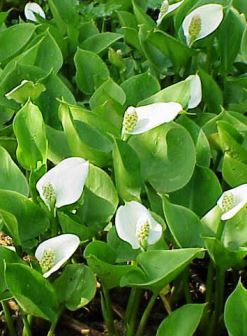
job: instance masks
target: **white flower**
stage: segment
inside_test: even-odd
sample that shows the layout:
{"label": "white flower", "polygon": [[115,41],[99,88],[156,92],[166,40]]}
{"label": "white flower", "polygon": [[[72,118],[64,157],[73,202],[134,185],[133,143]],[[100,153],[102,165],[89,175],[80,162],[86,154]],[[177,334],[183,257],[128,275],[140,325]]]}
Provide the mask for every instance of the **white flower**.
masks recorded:
{"label": "white flower", "polygon": [[161,25],[160,24],[165,16],[170,13],[177,9],[183,2],[184,0],[178,2],[170,5],[169,4],[168,0],[164,0],[161,6],[159,15],[157,21],[156,20],[157,25]]}
{"label": "white flower", "polygon": [[37,14],[43,18],[45,19],[46,18],[45,14],[43,10],[40,6],[39,4],[32,2],[28,2],[25,6],[24,10],[24,14],[27,20],[34,21],[32,22],[37,22],[37,20],[35,16],[35,14]]}
{"label": "white flower", "polygon": [[235,216],[247,203],[247,184],[244,184],[237,187],[224,192],[217,202],[218,207],[219,206],[223,213],[221,217],[221,220],[227,220]]}
{"label": "white flower", "polygon": [[197,8],[187,15],[184,20],[182,24],[183,31],[186,38],[187,44],[190,46],[196,41],[205,37],[215,31],[220,24],[223,18],[223,6],[219,4],[207,4]]}
{"label": "white flower", "polygon": [[186,80],[186,81],[190,81],[190,99],[188,105],[188,109],[190,109],[194,108],[200,104],[202,97],[202,92],[201,81],[199,75],[195,74],[197,75],[190,75]]}
{"label": "white flower", "polygon": [[183,108],[179,103],[173,102],[164,103],[163,101],[158,103],[154,103],[149,105],[139,107],[135,107],[129,106],[124,115],[122,131],[122,138],[126,134],[140,134],[150,130],[164,123],[167,123],[175,119],[177,115],[181,112]]}
{"label": "white flower", "polygon": [[128,242],[132,247],[134,249],[142,248],[145,249],[148,245],[153,244],[158,241],[161,237],[162,233],[162,227],[152,216],[146,207],[136,201],[132,201],[127,203],[123,206],[119,207],[116,213],[116,218],[115,223],[117,232],[119,237],[123,240]]}
{"label": "white flower", "polygon": [[41,243],[36,249],[35,256],[39,262],[43,272],[43,276],[46,278],[59,269],[74,253],[78,247],[80,243],[80,239],[76,235],[72,234],[64,234],[51,238]]}
{"label": "white flower", "polygon": [[36,186],[41,198],[46,204],[49,208],[52,206],[59,208],[66,205],[72,204],[78,200],[81,196],[88,173],[89,167],[89,162],[81,158],[77,157],[72,157],[66,159],[62,161],[56,166],[50,170],[44,175],[40,179],[37,183]]}

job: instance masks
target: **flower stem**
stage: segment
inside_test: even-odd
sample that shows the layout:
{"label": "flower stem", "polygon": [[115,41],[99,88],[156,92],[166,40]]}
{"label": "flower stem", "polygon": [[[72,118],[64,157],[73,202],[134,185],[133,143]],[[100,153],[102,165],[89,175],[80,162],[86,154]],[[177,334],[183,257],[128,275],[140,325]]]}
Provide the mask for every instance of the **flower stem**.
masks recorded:
{"label": "flower stem", "polygon": [[53,321],[52,322],[49,330],[47,336],[54,336],[55,334],[55,330],[59,319],[61,315],[64,310],[64,306],[62,306],[59,310],[57,314],[57,316],[55,320]]}
{"label": "flower stem", "polygon": [[23,329],[22,336],[32,336],[32,334],[29,322],[28,321],[27,316],[24,312],[22,315],[22,319],[24,327]]}
{"label": "flower stem", "polygon": [[109,336],[117,336],[117,335],[114,324],[113,318],[112,307],[110,298],[109,294],[109,290],[107,289],[103,283],[102,284],[102,294],[101,298],[102,310],[104,317],[105,322],[108,330]]}
{"label": "flower stem", "polygon": [[12,336],[16,336],[16,333],[13,322],[8,305],[9,304],[5,301],[1,301],[2,306],[5,317],[6,323],[9,331],[9,335]]}
{"label": "flower stem", "polygon": [[185,298],[187,303],[192,303],[191,292],[190,294],[189,285],[189,267],[185,267],[187,268],[184,270],[182,278],[183,278],[183,286]]}
{"label": "flower stem", "polygon": [[206,284],[206,296],[205,300],[211,307],[212,302],[213,288],[213,282],[214,268],[214,264],[212,260],[213,259],[210,259],[208,267],[207,277]]}
{"label": "flower stem", "polygon": [[56,208],[55,206],[50,208],[52,209],[50,210],[51,214],[51,236],[54,237],[58,235],[58,224],[57,217]]}
{"label": "flower stem", "polygon": [[54,321],[53,321],[48,332],[47,336],[53,336],[56,334],[54,334],[57,324],[58,319]]}
{"label": "flower stem", "polygon": [[164,305],[166,311],[169,316],[172,312],[172,309],[170,304],[166,296],[167,295],[161,294],[160,293],[160,297]]}
{"label": "flower stem", "polygon": [[216,274],[215,295],[215,305],[211,320],[211,324],[208,329],[209,330],[208,335],[209,336],[213,335],[215,332],[217,335],[217,330],[219,327],[219,322],[220,316],[223,311],[224,303],[224,294],[225,274],[225,270],[220,267],[216,267]]}
{"label": "flower stem", "polygon": [[131,336],[134,334],[134,330],[136,325],[136,318],[138,310],[141,297],[142,290],[141,290],[137,288],[132,288],[130,294],[126,310],[125,315],[125,321],[127,333],[126,336]]}
{"label": "flower stem", "polygon": [[155,293],[154,292],[146,307],[146,309],[145,309],[141,319],[136,333],[135,336],[142,336],[144,334],[144,330],[146,326],[146,324],[148,320],[149,316],[154,305],[157,297],[157,294]]}
{"label": "flower stem", "polygon": [[223,310],[224,304],[224,298],[225,272],[221,267],[217,267],[216,270],[216,280],[215,299],[215,317],[216,323],[218,323],[220,316]]}

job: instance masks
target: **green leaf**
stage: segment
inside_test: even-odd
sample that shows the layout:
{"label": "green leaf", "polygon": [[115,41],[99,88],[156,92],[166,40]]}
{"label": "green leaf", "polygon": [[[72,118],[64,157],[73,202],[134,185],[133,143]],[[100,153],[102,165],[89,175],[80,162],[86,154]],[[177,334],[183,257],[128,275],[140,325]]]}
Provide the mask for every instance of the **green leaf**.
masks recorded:
{"label": "green leaf", "polygon": [[101,86],[97,88],[93,95],[91,97],[89,102],[91,109],[94,109],[101,105],[105,104],[107,102],[111,102],[112,100],[120,104],[120,105],[124,105],[124,104],[126,100],[126,95],[122,88],[115,83],[110,77],[109,79],[104,82]]}
{"label": "green leaf", "polygon": [[172,314],[165,318],[159,327],[156,336],[181,336],[181,329],[183,332],[183,336],[193,336],[199,324],[203,314],[205,308],[205,304],[186,304],[172,312]]}
{"label": "green leaf", "polygon": [[118,263],[128,262],[130,260],[135,260],[139,252],[138,248],[134,250],[129,243],[119,238],[119,237],[116,231],[116,227],[114,225],[110,230],[107,235],[107,243],[109,247],[113,249],[116,256],[116,258],[115,262]]}
{"label": "green leaf", "polygon": [[124,27],[120,30],[122,31],[124,35],[124,39],[126,43],[132,46],[139,51],[142,52],[142,50],[139,39],[138,35],[138,31],[136,29],[127,27]]}
{"label": "green leaf", "polygon": [[23,167],[29,170],[35,170],[38,165],[46,164],[47,154],[47,144],[44,121],[41,112],[37,106],[28,101],[17,113],[14,120],[13,125],[14,130],[17,140],[18,144],[17,151],[17,156],[18,160]]}
{"label": "green leaf", "polygon": [[54,289],[50,283],[37,271],[27,266],[15,263],[11,263],[6,265],[6,270],[5,275],[6,283],[9,289],[13,295],[15,299],[22,309],[28,314],[40,317],[51,321],[55,321],[57,317],[58,311],[58,306]]}
{"label": "green leaf", "polygon": [[179,275],[189,263],[201,253],[202,249],[190,248],[185,249],[171,250],[149,251],[141,253],[137,256],[138,269],[132,268],[127,274],[123,276],[120,283],[123,288],[123,286],[134,287],[132,286],[139,287],[149,289],[158,294],[162,289]]}
{"label": "green leaf", "polygon": [[178,40],[172,36],[164,32],[157,30],[155,30],[149,33],[148,40],[152,45],[160,50],[164,55],[168,57],[175,69],[176,73],[181,73],[181,68],[185,68],[187,64],[193,55],[193,51]]}
{"label": "green leaf", "polygon": [[178,123],[187,129],[191,136],[194,142],[196,151],[196,160],[198,165],[209,167],[211,158],[211,151],[209,143],[207,138],[203,130],[194,122],[185,115],[184,115],[177,119]]}
{"label": "green leaf", "polygon": [[190,81],[186,80],[184,80],[172,85],[165,88],[153,95],[148,98],[141,101],[138,105],[140,106],[154,103],[159,102],[177,102],[181,104],[182,106],[186,107],[188,104],[190,97],[191,93],[190,92]]}
{"label": "green leaf", "polygon": [[52,127],[57,129],[61,129],[61,124],[58,115],[58,111],[60,103],[58,99],[62,99],[68,103],[72,104],[76,103],[75,99],[71,91],[59,77],[54,73],[52,72],[49,74],[40,81],[46,88],[46,91],[42,93],[42,94],[36,102],[40,109],[42,113],[45,123]]}
{"label": "green leaf", "polygon": [[25,244],[29,241],[37,237],[41,234],[45,232],[49,226],[49,220],[45,211],[43,210],[33,202],[26,197],[20,194],[13,191],[0,190],[0,209],[8,212],[15,216],[18,223],[18,229],[23,248],[25,248]]}
{"label": "green leaf", "polygon": [[54,282],[54,286],[57,294],[58,299],[60,303],[65,305],[68,310],[74,311],[84,306],[90,302],[94,298],[96,291],[96,279],[92,271],[88,266],[81,264],[71,264],[66,266],[61,276]]}
{"label": "green leaf", "polygon": [[18,223],[15,216],[8,212],[1,209],[0,210],[0,221],[2,225],[3,223],[3,229],[13,240],[15,246],[21,246],[21,241],[19,233]]}
{"label": "green leaf", "polygon": [[247,219],[247,210],[245,207],[240,211],[232,218],[226,221],[223,230],[221,239],[224,244],[224,246],[230,249],[235,250],[236,250],[247,245],[247,228],[245,224]]}
{"label": "green leaf", "polygon": [[241,185],[239,184],[243,184],[247,183],[247,164],[240,161],[231,157],[227,154],[225,154],[224,157],[222,168],[222,172],[224,179],[231,187],[235,187]]}
{"label": "green leaf", "polygon": [[247,151],[244,147],[242,143],[243,143],[243,136],[230,124],[224,121],[218,121],[217,123],[217,127],[219,135],[220,144],[223,152],[232,158],[240,161],[244,163],[247,163]]}
{"label": "green leaf", "polygon": [[137,26],[137,21],[135,15],[129,12],[125,11],[116,11],[117,15],[118,15],[119,21],[121,25],[121,27],[127,27],[135,29],[137,29],[138,25]]}
{"label": "green leaf", "polygon": [[168,201],[165,197],[162,197],[163,203],[163,207],[165,218],[170,231],[176,243],[179,248],[199,247],[203,247],[203,242],[201,238],[202,230],[202,226],[199,218],[197,215],[187,208],[182,206],[173,204]]}
{"label": "green leaf", "polygon": [[150,29],[156,27],[156,25],[154,21],[146,14],[142,8],[138,6],[135,0],[132,0],[133,8],[134,13],[137,21],[139,25],[146,25],[146,27]]}
{"label": "green leaf", "polygon": [[29,98],[32,101],[36,100],[40,95],[40,94],[46,90],[43,84],[39,83],[34,83],[31,81],[22,81],[22,83],[17,87],[7,94],[7,98],[15,100],[17,103],[21,103],[22,104],[26,103]]}
{"label": "green leaf", "polygon": [[211,75],[207,73],[207,72],[200,68],[199,70],[199,74],[202,84],[202,92],[203,100],[207,107],[207,110],[213,113],[220,113],[222,108],[223,102],[223,95],[221,90],[218,84]]}
{"label": "green leaf", "polygon": [[98,227],[98,230],[101,230],[109,223],[115,212],[118,204],[118,196],[115,188],[111,179],[106,172],[99,168],[92,165],[90,165],[89,175],[88,175],[84,191],[84,202],[82,206],[78,209],[78,215],[81,219],[83,223],[89,227],[93,227],[94,226]]}
{"label": "green leaf", "polygon": [[140,163],[137,155],[135,151],[126,143],[120,140],[116,140],[114,144],[112,153],[113,157],[113,164],[115,181],[118,193],[121,199],[126,202],[133,200],[140,201],[141,185],[141,176]]}
{"label": "green leaf", "polygon": [[0,275],[1,273],[0,282],[0,292],[1,294],[8,289],[5,281],[5,275],[4,277],[5,272],[5,268],[6,264],[15,263],[23,263],[22,259],[19,257],[17,253],[4,246],[0,246]]}
{"label": "green leaf", "polygon": [[79,35],[79,41],[83,41],[89,38],[90,37],[95,35],[99,33],[99,31],[94,21],[92,19],[91,21],[87,21],[80,24]]}
{"label": "green leaf", "polygon": [[[120,128],[116,127],[116,125],[111,122],[110,113],[110,109],[108,109],[108,106],[111,106],[115,113],[119,113],[114,110],[114,105],[116,106],[109,96],[109,100],[105,101],[104,105],[97,106],[94,111],[90,111],[78,105],[69,105],[70,111],[74,120],[81,121],[105,133],[113,134],[115,138],[120,136]],[[102,107],[107,114],[107,116],[101,114],[101,109]],[[120,94],[123,92],[114,89],[114,96],[117,92]],[[121,96],[117,99],[122,99]],[[119,104],[117,105],[121,108]],[[120,113],[118,116],[120,117]],[[105,98],[107,99],[105,95]]]}
{"label": "green leaf", "polygon": [[124,91],[126,95],[126,100],[125,105],[126,107],[131,106],[129,105],[135,106],[141,101],[153,95],[159,91],[160,89],[160,85],[157,79],[148,72],[142,74],[140,74],[129,78],[121,84],[121,86]]}
{"label": "green leaf", "polygon": [[81,49],[83,49],[91,51],[97,54],[99,54],[106,50],[108,48],[114,43],[123,37],[121,34],[109,32],[104,32],[91,36],[83,42],[80,46]]}
{"label": "green leaf", "polygon": [[61,120],[69,147],[72,155],[82,157],[97,165],[102,166],[106,165],[109,161],[111,157],[112,143],[109,137],[102,132],[91,126],[81,121],[76,120],[72,120],[72,118],[69,106],[65,103],[60,103],[60,116]]}
{"label": "green leaf", "polygon": [[136,152],[139,157],[141,164],[142,175],[144,180],[149,182],[156,191],[160,193],[168,193],[180,189],[188,183],[193,173],[196,157],[194,144],[188,132],[181,126],[171,122],[172,123],[165,124],[147,132],[130,138],[129,143]]}
{"label": "green leaf", "polygon": [[224,312],[224,316],[225,324],[230,335],[235,336],[241,336],[247,334],[247,327],[245,321],[246,321],[247,305],[247,291],[242,284],[240,280],[238,285],[228,298],[226,302]]}
{"label": "green leaf", "polygon": [[157,73],[157,74],[161,74],[163,75],[167,74],[168,70],[168,68],[172,66],[170,59],[158,48],[151,43],[149,39],[150,32],[147,27],[146,25],[140,25],[139,28],[139,34],[138,34],[141,47],[141,49],[144,55],[150,63],[150,64]]}
{"label": "green leaf", "polygon": [[93,226],[86,226],[86,224],[81,223],[81,218],[78,218],[78,216],[73,214],[68,215],[64,213],[59,211],[58,213],[59,223],[62,229],[63,234],[64,233],[70,233],[74,234],[78,236],[82,242],[92,239],[98,231],[98,227],[97,225]]}
{"label": "green leaf", "polygon": [[66,138],[65,134],[63,131],[59,131],[51,127],[47,126],[46,127],[46,134],[48,142],[48,152],[47,156],[48,160],[49,160],[55,164],[57,164],[64,159],[68,157],[72,156]]}
{"label": "green leaf", "polygon": [[247,262],[246,264],[245,258],[247,254],[247,250],[245,249],[233,250],[224,246],[222,242],[221,242],[217,239],[213,237],[204,237],[205,246],[207,249],[211,259],[213,260],[217,267],[218,265],[222,270],[226,271],[230,268],[235,268],[240,269],[246,266]]}
{"label": "green leaf", "polygon": [[84,252],[84,256],[87,260],[88,264],[97,275],[103,283],[106,288],[110,289],[115,287],[119,287],[120,281],[123,275],[127,273],[131,269],[137,267],[128,265],[114,265],[115,260],[116,256],[114,250],[104,242],[100,241],[94,241],[88,244]]}
{"label": "green leaf", "polygon": [[37,27],[33,24],[29,23],[20,23],[22,24],[17,24],[9,27],[9,28],[0,31],[0,43],[1,47],[0,56],[0,62],[2,62],[12,57],[25,46],[32,36],[36,28]]}
{"label": "green leaf", "polygon": [[[2,93],[5,94],[7,93],[19,85],[24,80],[29,80],[35,82],[40,82],[40,79],[46,76],[46,72],[36,66],[31,65],[21,64],[18,63],[13,60],[13,61],[9,62],[7,66],[4,69],[1,76],[0,87]],[[15,109],[17,105],[15,103]],[[10,102],[8,103],[12,103],[14,102]],[[8,102],[7,98],[6,101]]]}
{"label": "green leaf", "polygon": [[90,51],[84,50],[78,48],[75,55],[74,59],[76,70],[76,82],[79,89],[86,94],[92,94],[95,90],[98,87],[106,81],[110,76],[109,71],[107,67],[103,61],[97,54]]}
{"label": "green leaf", "polygon": [[219,182],[217,177],[213,171],[206,167],[196,166],[192,177],[188,184],[183,188],[169,195],[172,202],[179,204],[192,210],[200,217],[212,208],[216,203],[222,192],[221,186]]}
{"label": "green leaf", "polygon": [[0,189],[10,190],[15,191],[26,196],[28,196],[29,192],[29,188],[28,183],[25,177],[21,171],[18,167],[14,162],[7,151],[2,147],[0,145],[0,172],[1,170],[0,179]]}
{"label": "green leaf", "polygon": [[[231,69],[234,61],[236,57],[240,50],[241,42],[242,37],[244,29],[244,24],[239,13],[233,8],[228,11],[227,15],[222,23],[219,28],[217,32],[218,43],[219,43],[218,51],[220,55],[220,64],[221,70],[224,74]],[[228,34],[229,29],[231,29],[231,35]]]}
{"label": "green leaf", "polygon": [[34,65],[39,67],[47,73],[53,70],[54,73],[57,73],[63,65],[63,56],[61,51],[56,41],[50,32],[47,29],[44,33],[40,34],[33,40],[30,48],[19,55],[14,59],[17,62],[28,65]]}
{"label": "green leaf", "polygon": [[69,2],[66,0],[48,0],[50,10],[51,10],[53,16],[58,27],[64,28],[64,24],[76,24],[79,20],[79,16],[77,10],[77,2],[76,0],[72,0]]}

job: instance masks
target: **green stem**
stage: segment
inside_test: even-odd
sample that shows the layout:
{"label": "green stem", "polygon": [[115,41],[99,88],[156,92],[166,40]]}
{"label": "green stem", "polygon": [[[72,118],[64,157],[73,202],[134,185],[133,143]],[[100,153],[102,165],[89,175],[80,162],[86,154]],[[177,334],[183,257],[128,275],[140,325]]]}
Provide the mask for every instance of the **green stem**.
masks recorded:
{"label": "green stem", "polygon": [[155,303],[157,296],[156,292],[155,294],[154,292],[146,307],[146,309],[145,309],[141,319],[136,333],[135,336],[142,336],[144,333],[145,327],[152,309]]}
{"label": "green stem", "polygon": [[212,301],[213,289],[213,282],[214,268],[214,264],[212,260],[213,259],[210,259],[208,267],[207,277],[206,286],[206,296],[205,301],[209,304],[207,305],[211,305]]}
{"label": "green stem", "polygon": [[135,328],[136,324],[136,319],[139,306],[141,297],[142,290],[141,290],[137,288],[132,288],[131,291],[126,310],[125,317],[125,321],[127,333],[126,336],[132,336],[134,333]]}
{"label": "green stem", "polygon": [[223,311],[224,303],[224,290],[225,276],[225,272],[222,268],[218,267],[216,267],[216,275],[215,296],[215,304],[214,311],[211,318],[211,323],[209,326],[207,335],[209,336],[216,335],[219,328],[220,323],[220,316]]}
{"label": "green stem", "polygon": [[47,336],[54,336],[55,334],[55,330],[57,325],[58,319],[54,320],[56,321],[53,321],[48,332]]}
{"label": "green stem", "polygon": [[32,336],[32,334],[29,322],[28,323],[27,315],[23,313],[22,318],[22,319],[24,326],[22,334],[22,336]]}
{"label": "green stem", "polygon": [[58,221],[57,217],[56,208],[57,207],[53,206],[50,211],[51,213],[51,236],[54,237],[58,235]]}
{"label": "green stem", "polygon": [[161,294],[160,293],[160,297],[164,305],[166,311],[169,316],[172,312],[172,310],[169,302],[166,296],[167,295]]}
{"label": "green stem", "polygon": [[206,282],[206,294],[205,301],[207,304],[206,309],[205,307],[203,315],[199,328],[201,333],[204,333],[205,330],[207,330],[207,336],[211,335],[210,327],[209,327],[213,318],[212,311],[213,296],[214,282],[214,271],[215,265],[214,267],[214,263],[211,258],[208,265],[207,279]]}
{"label": "green stem", "polygon": [[185,298],[187,303],[192,303],[191,292],[190,294],[189,285],[189,267],[186,267],[186,268],[183,273],[183,286]]}
{"label": "green stem", "polygon": [[5,316],[6,323],[9,331],[9,335],[12,336],[16,336],[16,333],[13,322],[8,305],[9,304],[5,301],[1,301],[2,307],[3,307],[3,311]]}
{"label": "green stem", "polygon": [[217,267],[216,270],[216,279],[215,298],[215,315],[216,323],[218,324],[220,316],[223,311],[224,303],[224,297],[225,279],[225,270],[220,267]]}
{"label": "green stem", "polygon": [[104,315],[105,323],[106,323],[109,335],[110,336],[117,336],[117,334],[115,328],[113,319],[113,315],[111,301],[109,294],[109,290],[107,289],[103,283],[102,284],[102,298],[103,302],[102,305],[104,308]]}
{"label": "green stem", "polygon": [[52,322],[49,330],[47,336],[54,336],[55,334],[55,330],[59,319],[61,315],[64,310],[64,306],[62,306],[58,312],[56,319]]}

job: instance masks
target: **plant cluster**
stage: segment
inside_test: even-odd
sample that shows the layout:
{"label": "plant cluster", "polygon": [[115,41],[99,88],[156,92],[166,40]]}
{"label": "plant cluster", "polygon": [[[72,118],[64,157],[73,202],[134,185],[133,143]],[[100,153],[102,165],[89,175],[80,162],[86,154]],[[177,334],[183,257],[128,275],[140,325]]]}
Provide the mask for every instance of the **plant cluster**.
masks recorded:
{"label": "plant cluster", "polygon": [[[24,3],[9,0],[0,4],[0,275],[0,297],[2,316],[10,336],[14,336],[21,331],[23,336],[31,336],[38,319],[50,321],[43,334],[54,335],[65,312],[81,312],[82,321],[88,304],[98,298],[107,333],[111,336],[172,335],[223,335],[246,336],[247,291],[245,287],[247,248],[247,91],[247,0],[184,0],[180,1],[156,0],[107,0],[103,1],[53,0]],[[13,319],[12,303],[17,307],[17,321]],[[113,309],[116,302],[122,308],[119,314]],[[154,323],[153,313],[158,309],[160,314]],[[147,326],[151,319],[154,327]]]}

